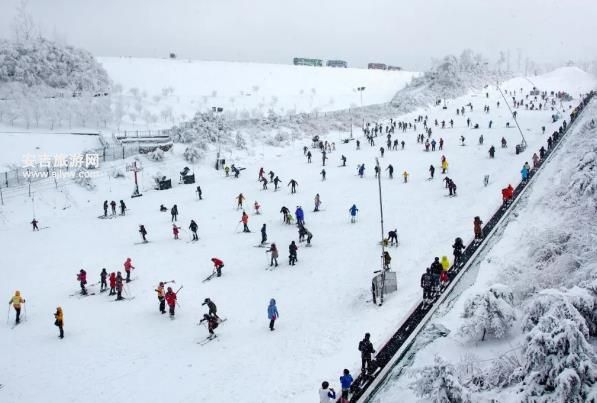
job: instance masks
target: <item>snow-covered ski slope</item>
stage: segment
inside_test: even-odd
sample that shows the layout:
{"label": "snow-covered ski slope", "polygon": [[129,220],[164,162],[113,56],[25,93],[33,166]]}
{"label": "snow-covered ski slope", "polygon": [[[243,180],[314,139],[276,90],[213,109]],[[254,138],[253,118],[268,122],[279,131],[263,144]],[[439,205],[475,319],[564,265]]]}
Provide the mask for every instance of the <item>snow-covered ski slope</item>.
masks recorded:
{"label": "snow-covered ski slope", "polygon": [[[410,121],[419,114],[429,115],[429,121],[455,118],[455,129],[433,128],[435,140],[444,137],[446,150],[426,153],[416,139],[417,131],[397,132],[395,137],[406,142],[405,151],[388,151],[381,161],[383,170],[390,162],[395,168],[395,180],[382,176],[386,229],[398,228],[401,246],[390,250],[399,281],[398,292],[389,296],[381,309],[368,302],[372,271],[379,269],[377,181],[373,177],[373,164],[382,140],[372,148],[362,139],[361,151],[356,151],[354,142],[336,145],[336,151],[328,155],[327,182],[320,181],[320,154],[314,153],[313,164],[307,165],[300,144],[283,149],[267,147],[251,151],[254,155],[237,164],[247,168],[238,179],[226,178],[207,161],[194,170],[206,200],[197,201],[193,185],[177,185],[166,191],[145,190],[142,198],[130,199],[132,179],[98,179],[91,193],[72,185],[59,192],[48,190],[35,194],[35,215],[44,229],[37,233],[29,231],[33,205],[30,199],[13,199],[2,208],[0,239],[4,272],[0,295],[8,296],[18,288],[27,300],[27,321],[13,329],[0,327],[0,353],[11,364],[0,367],[3,400],[25,402],[100,402],[106,399],[148,401],[166,393],[172,402],[246,402],[315,401],[321,380],[329,380],[336,388],[342,368],[357,369],[360,364],[356,343],[369,331],[376,346],[386,339],[420,295],[419,276],[435,256],[449,255],[452,238],[472,236],[472,218],[479,214],[483,220],[501,204],[500,188],[519,181],[521,166],[545,140],[540,129],[545,124],[547,134],[552,133],[551,111],[519,111],[519,120],[530,146],[516,157],[513,147],[520,140],[516,130],[504,128],[510,116],[496,88],[489,88],[489,98],[479,92],[448,102],[448,109],[434,108],[418,111],[398,119]],[[135,300],[115,303],[103,293],[84,298],[67,297],[79,289],[74,274],[85,267],[90,283],[98,281],[101,268],[118,271],[129,256],[137,268],[127,291]],[[314,235],[312,249],[299,245],[297,266],[290,268],[287,259],[288,243],[299,238],[295,227],[283,225],[279,212],[283,204],[293,211],[298,204],[306,209],[306,226]],[[593,78],[575,69],[564,69],[532,80],[542,90],[586,91],[595,87]],[[183,286],[174,322],[159,313],[154,288],[160,280],[172,280]],[[227,321],[216,330],[218,338],[204,346],[195,344],[207,335],[205,327],[195,325],[206,310],[200,305],[206,296],[215,301]],[[142,189],[149,188],[152,174],[159,171],[175,180],[185,164],[178,155],[168,155],[163,163],[150,163],[143,158]],[[200,242],[189,244],[190,232],[184,229],[180,241],[173,240],[169,213],[158,212],[160,204],[179,206],[179,225],[187,229],[191,218],[198,222]],[[250,217],[251,234],[238,233],[241,211],[236,210],[234,198],[242,191],[249,204],[259,200],[264,214]],[[258,247],[261,223],[267,223],[269,240],[280,247],[280,268],[269,272],[265,250]],[[131,211],[126,217],[98,221],[104,199],[125,200]],[[285,182],[281,191],[262,191],[256,175],[260,167],[274,171]],[[448,175],[458,184],[458,198],[447,197],[438,165],[443,152],[450,164]],[[58,340],[52,314],[58,304],[64,308],[66,339]],[[271,297],[277,299],[280,316],[274,332],[269,331],[266,308]],[[201,283],[211,272],[210,258],[217,256],[225,262],[222,277]],[[504,84],[503,89],[528,91],[533,84],[519,79]],[[145,224],[151,243],[139,245],[138,224]],[[350,224],[347,209],[355,202],[359,209],[358,223]],[[474,112],[457,117],[454,110],[472,101]],[[323,212],[311,213],[316,192],[321,195]],[[292,177],[299,182],[298,194],[291,195],[286,185]],[[364,180],[356,177],[356,165],[364,162],[367,168]],[[481,125],[479,130],[466,129],[466,116]],[[437,166],[436,179],[427,181],[429,164]],[[348,157],[348,168],[338,168],[341,153]],[[496,144],[496,158],[490,161],[486,149]],[[498,148],[502,135],[508,140],[509,149]],[[409,183],[402,183],[401,172],[410,172]],[[489,186],[483,187],[483,175],[490,174]],[[467,146],[459,146],[459,135],[465,135]],[[480,133],[486,138],[483,146],[476,145]],[[482,113],[485,103],[491,106],[491,114]],[[487,130],[488,119],[493,119],[494,129]]]}
{"label": "snow-covered ski slope", "polygon": [[[531,291],[538,292],[545,288],[566,289],[590,278],[594,260],[586,260],[587,256],[594,255],[594,247],[590,243],[595,231],[590,216],[582,214],[588,199],[593,197],[590,191],[582,193],[582,188],[572,183],[581,176],[592,177],[592,172],[582,172],[583,161],[592,159],[591,153],[595,146],[597,129],[588,123],[597,118],[597,103],[594,99],[587,107],[572,129],[520,202],[509,219],[507,228],[495,239],[491,240],[490,244],[462,280],[466,288],[460,287],[430,322],[415,345],[421,349],[407,362],[403,362],[391,371],[385,383],[370,401],[380,403],[418,400],[409,384],[413,382],[419,368],[433,364],[434,357],[438,355],[456,367],[459,374],[468,375],[465,368],[474,368],[478,376],[481,369],[485,371],[499,358],[506,354],[519,354],[525,342],[521,326],[524,315],[520,305],[516,304],[517,320],[509,333],[501,340],[489,337],[484,342],[470,341],[457,333],[463,322],[462,315],[466,300],[496,284],[505,284],[516,293],[518,302],[523,294]],[[521,401],[522,395],[516,393],[522,388],[512,387],[505,389],[496,389],[473,394],[472,401],[487,402],[493,401],[508,402]],[[554,265],[544,265],[539,251],[543,248],[549,249],[556,245],[561,246]],[[445,332],[444,337],[437,337],[438,328]],[[579,253],[578,247],[584,247],[587,254]],[[570,234],[569,238],[561,237],[562,233]],[[576,265],[566,264],[571,261],[580,262]]]}
{"label": "snow-covered ski slope", "polygon": [[388,71],[347,68],[311,67],[275,64],[136,58],[102,57],[98,59],[115,83],[122,85],[124,94],[131,95],[130,90],[136,88],[142,96],[144,106],[158,114],[170,107],[176,117],[185,114],[188,118],[199,110],[206,111],[216,106],[223,107],[226,115],[236,118],[264,116],[271,110],[278,114],[338,110],[361,105],[361,95],[356,87],[365,87],[362,97],[362,105],[368,105],[389,102],[396,92],[405,86],[416,73],[401,71]]}

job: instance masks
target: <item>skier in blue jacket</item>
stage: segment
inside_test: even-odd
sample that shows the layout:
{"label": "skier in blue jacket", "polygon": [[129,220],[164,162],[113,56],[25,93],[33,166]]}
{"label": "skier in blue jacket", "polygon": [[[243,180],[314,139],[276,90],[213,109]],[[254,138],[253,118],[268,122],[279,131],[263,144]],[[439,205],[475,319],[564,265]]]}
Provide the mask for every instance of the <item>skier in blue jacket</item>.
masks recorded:
{"label": "skier in blue jacket", "polygon": [[359,210],[358,209],[356,206],[356,204],[353,204],[351,208],[349,210],[351,217],[351,223],[355,223],[356,219],[356,215]]}
{"label": "skier in blue jacket", "polygon": [[341,386],[342,390],[341,399],[342,402],[348,402],[349,394],[351,386],[353,382],[353,378],[350,374],[349,370],[348,369],[344,369],[343,374],[344,375],[340,377]]}
{"label": "skier in blue jacket", "polygon": [[275,299],[271,298],[270,301],[268,308],[268,318],[270,321],[269,327],[272,332],[274,329],[274,323],[279,316],[278,309],[277,311],[276,303]]}
{"label": "skier in blue jacket", "polygon": [[298,225],[304,225],[304,213],[302,207],[298,206],[296,207],[295,214],[296,220]]}
{"label": "skier in blue jacket", "polygon": [[529,173],[529,167],[528,162],[525,162],[525,163],[521,171],[522,181],[527,181]]}
{"label": "skier in blue jacket", "polygon": [[362,178],[364,174],[365,168],[364,162],[363,164],[361,164],[358,168],[358,175]]}

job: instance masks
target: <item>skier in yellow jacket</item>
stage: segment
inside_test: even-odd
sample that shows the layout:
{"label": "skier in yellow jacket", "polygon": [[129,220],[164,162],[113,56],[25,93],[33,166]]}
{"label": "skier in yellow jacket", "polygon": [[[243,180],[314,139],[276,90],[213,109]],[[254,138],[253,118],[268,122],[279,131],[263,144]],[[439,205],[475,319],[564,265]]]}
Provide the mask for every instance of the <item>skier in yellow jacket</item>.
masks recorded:
{"label": "skier in yellow jacket", "polygon": [[58,306],[54,315],[55,317],[55,326],[59,327],[60,335],[59,333],[59,338],[63,339],[64,337],[63,324],[64,326],[62,307]]}
{"label": "skier in yellow jacket", "polygon": [[25,300],[21,295],[19,290],[15,291],[15,295],[9,300],[9,305],[12,305],[15,310],[16,314],[16,319],[15,324],[20,324],[21,304],[25,304]]}

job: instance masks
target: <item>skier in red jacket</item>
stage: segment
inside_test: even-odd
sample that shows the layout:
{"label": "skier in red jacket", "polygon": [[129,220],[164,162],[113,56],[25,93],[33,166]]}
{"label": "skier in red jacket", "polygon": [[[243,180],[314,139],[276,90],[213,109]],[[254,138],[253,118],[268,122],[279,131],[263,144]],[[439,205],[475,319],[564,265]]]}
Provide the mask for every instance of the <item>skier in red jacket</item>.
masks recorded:
{"label": "skier in red jacket", "polygon": [[136,269],[135,268],[132,264],[132,261],[130,257],[125,261],[124,266],[124,268],[126,272],[126,281],[127,283],[131,281],[130,278],[130,274],[132,269]]}
{"label": "skier in red jacket", "polygon": [[116,285],[116,276],[115,272],[112,272],[109,277],[110,290],[109,295],[115,295],[116,293],[115,289]]}
{"label": "skier in red jacket", "polygon": [[224,262],[219,259],[215,257],[210,260],[212,261],[214,265],[214,269],[217,273],[217,277],[220,277],[221,275],[221,270],[224,266]]}
{"label": "skier in red jacket", "polygon": [[169,307],[169,313],[171,318],[173,318],[175,314],[175,309],[177,297],[176,293],[173,291],[171,287],[168,287],[165,296],[166,301]]}

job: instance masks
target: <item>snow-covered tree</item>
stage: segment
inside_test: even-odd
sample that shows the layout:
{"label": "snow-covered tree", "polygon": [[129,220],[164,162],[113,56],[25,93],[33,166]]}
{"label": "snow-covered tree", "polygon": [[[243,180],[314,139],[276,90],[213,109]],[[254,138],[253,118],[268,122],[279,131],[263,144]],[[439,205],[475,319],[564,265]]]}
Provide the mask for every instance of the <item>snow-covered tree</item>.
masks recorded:
{"label": "snow-covered tree", "polygon": [[424,367],[416,370],[412,375],[418,378],[409,385],[416,395],[427,399],[433,403],[465,403],[470,402],[468,391],[463,387],[455,374],[455,369],[453,365],[448,363],[440,357],[436,355],[433,365]]}
{"label": "snow-covered tree", "polygon": [[191,163],[195,163],[196,162],[200,159],[201,155],[198,149],[192,146],[186,148],[183,154],[185,160]]}
{"label": "snow-covered tree", "polygon": [[162,161],[164,157],[164,152],[162,149],[158,148],[156,148],[156,149],[148,154],[148,156],[151,160],[158,161]]}
{"label": "snow-covered tree", "polygon": [[500,338],[504,336],[515,320],[515,313],[512,306],[513,300],[513,295],[511,290],[506,286],[499,284],[495,284],[486,291],[476,295],[466,301],[463,314],[464,322],[460,328],[459,333],[464,336],[471,339],[480,339],[484,341],[487,334]]}
{"label": "snow-covered tree", "polygon": [[556,316],[550,312],[542,316],[526,337],[526,343],[524,349],[525,364],[523,369],[525,374],[523,393],[526,397],[537,399],[533,401],[544,401],[568,403],[584,402],[597,381],[597,360],[593,349],[587,340],[588,334],[583,331],[574,320]]}

